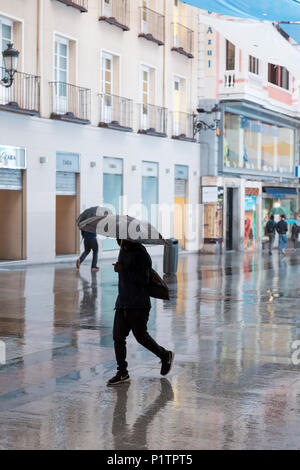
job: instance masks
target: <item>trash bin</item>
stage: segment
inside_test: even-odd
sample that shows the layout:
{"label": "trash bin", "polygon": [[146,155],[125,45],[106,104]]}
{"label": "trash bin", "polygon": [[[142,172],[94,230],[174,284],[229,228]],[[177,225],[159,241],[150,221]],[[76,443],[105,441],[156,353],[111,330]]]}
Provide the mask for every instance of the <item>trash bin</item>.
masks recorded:
{"label": "trash bin", "polygon": [[169,244],[164,246],[164,259],[163,266],[164,274],[174,274],[177,272],[178,264],[178,248],[179,250],[178,240],[174,238],[168,240]]}

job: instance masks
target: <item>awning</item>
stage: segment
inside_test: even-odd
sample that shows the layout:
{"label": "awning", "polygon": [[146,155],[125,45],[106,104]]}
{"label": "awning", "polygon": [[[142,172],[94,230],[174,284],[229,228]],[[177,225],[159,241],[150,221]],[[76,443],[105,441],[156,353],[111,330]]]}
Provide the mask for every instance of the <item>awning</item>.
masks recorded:
{"label": "awning", "polygon": [[275,21],[300,21],[300,0],[233,0],[183,0],[183,2],[194,6],[206,11],[218,13],[224,15],[262,20]]}
{"label": "awning", "polygon": [[241,49],[251,55],[270,63],[286,67],[295,77],[300,78],[300,52],[282,36],[271,23],[254,21],[220,19],[212,16],[199,13],[200,22],[210,26],[221,34],[227,39]]}
{"label": "awning", "polygon": [[295,41],[299,44],[300,44],[300,23],[281,24],[281,22],[279,25],[281,29],[285,32]]}

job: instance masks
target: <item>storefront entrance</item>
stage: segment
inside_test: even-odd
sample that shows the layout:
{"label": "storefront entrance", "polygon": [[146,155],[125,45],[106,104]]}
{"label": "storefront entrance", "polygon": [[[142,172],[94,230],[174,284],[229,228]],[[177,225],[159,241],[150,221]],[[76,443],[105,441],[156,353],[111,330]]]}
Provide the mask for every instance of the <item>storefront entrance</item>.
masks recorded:
{"label": "storefront entrance", "polygon": [[79,252],[80,234],[76,226],[76,220],[79,215],[80,207],[79,203],[80,199],[79,181],[79,155],[73,154],[57,153],[56,193],[56,254],[61,255],[74,254]]}
{"label": "storefront entrance", "polygon": [[240,222],[241,224],[240,203],[240,188],[227,187],[226,192],[226,251],[238,250],[238,252],[241,248],[240,244],[241,236],[241,229]]}
{"label": "storefront entrance", "polygon": [[[287,219],[296,219],[298,212],[298,190],[295,188],[271,187],[263,187],[263,215],[262,219],[263,223],[263,227],[262,228],[263,232],[269,217],[270,211],[273,209],[281,208],[286,210]],[[280,215],[275,215],[275,220],[277,223],[280,219]],[[292,235],[291,234],[291,229],[292,225],[289,223],[289,232],[288,236]]]}
{"label": "storefront entrance", "polygon": [[26,192],[24,187],[25,173],[21,170],[25,170],[26,166],[25,149],[14,147],[5,147],[0,146],[0,216],[1,220],[0,229],[0,260],[7,261],[21,260],[26,258],[25,215],[25,196]]}
{"label": "storefront entrance", "polygon": [[[122,212],[123,180],[123,160],[118,158],[104,157],[103,162],[103,203],[104,207],[110,208],[114,213],[119,214],[123,213]],[[104,238],[102,242],[102,247],[103,251],[111,251],[118,250],[119,248],[117,241],[111,238]]]}

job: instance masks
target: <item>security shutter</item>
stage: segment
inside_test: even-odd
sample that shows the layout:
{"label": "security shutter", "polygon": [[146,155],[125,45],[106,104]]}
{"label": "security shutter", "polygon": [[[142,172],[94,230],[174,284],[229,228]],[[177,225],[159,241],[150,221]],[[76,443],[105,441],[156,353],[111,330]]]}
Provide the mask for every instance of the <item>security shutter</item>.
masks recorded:
{"label": "security shutter", "polygon": [[187,181],[183,179],[176,179],[175,182],[175,197],[186,197],[186,185]]}
{"label": "security shutter", "polygon": [[16,169],[9,169],[4,168],[0,169],[0,189],[13,190],[22,190],[22,170]]}
{"label": "security shutter", "polygon": [[56,194],[59,195],[76,195],[76,173],[66,172],[57,172],[56,175]]}

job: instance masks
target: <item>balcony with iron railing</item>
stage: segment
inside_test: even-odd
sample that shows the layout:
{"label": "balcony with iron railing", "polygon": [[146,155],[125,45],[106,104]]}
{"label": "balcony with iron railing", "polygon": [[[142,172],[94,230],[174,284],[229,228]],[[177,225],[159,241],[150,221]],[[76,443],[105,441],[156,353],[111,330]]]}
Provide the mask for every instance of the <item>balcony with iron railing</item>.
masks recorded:
{"label": "balcony with iron railing", "polygon": [[173,45],[171,50],[183,55],[190,59],[194,58],[193,53],[193,36],[194,32],[190,29],[178,23],[172,23],[173,35]]}
{"label": "balcony with iron railing", "polygon": [[100,102],[100,118],[99,127],[122,131],[125,132],[132,132],[133,102],[132,100],[114,95],[104,93],[100,95],[101,104]]}
{"label": "balcony with iron railing", "polygon": [[162,15],[146,7],[140,7],[140,17],[141,25],[140,27],[141,31],[138,36],[139,37],[154,42],[160,46],[164,45],[165,39],[165,17]]}
{"label": "balcony with iron railing", "polygon": [[52,107],[51,118],[57,120],[77,123],[82,124],[90,124],[91,94],[90,89],[79,87],[63,82],[50,82],[51,89]]}
{"label": "balcony with iron railing", "polygon": [[108,23],[121,29],[124,31],[129,31],[130,9],[129,0],[111,0],[108,2],[101,0],[102,8],[101,15],[99,21]]}
{"label": "balcony with iron railing", "polygon": [[196,142],[194,134],[194,115],[189,113],[175,111],[171,113],[173,130],[172,133],[172,139],[179,140],[183,141]]}
{"label": "balcony with iron railing", "polygon": [[71,1],[73,0],[55,0],[66,5],[74,8],[80,11],[81,12],[88,12],[88,0],[77,0]]}
{"label": "balcony with iron railing", "polygon": [[153,105],[147,104],[138,104],[139,122],[139,128],[138,133],[148,135],[160,137],[167,137],[167,118],[168,110],[165,108]]}
{"label": "balcony with iron railing", "polygon": [[[35,115],[39,115],[40,109],[40,77],[20,72],[16,72],[14,76],[14,80],[13,84],[10,88],[0,87],[0,109],[3,110],[34,116]],[[1,78],[5,76],[5,69],[0,66],[0,76]]]}

